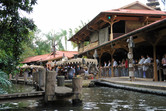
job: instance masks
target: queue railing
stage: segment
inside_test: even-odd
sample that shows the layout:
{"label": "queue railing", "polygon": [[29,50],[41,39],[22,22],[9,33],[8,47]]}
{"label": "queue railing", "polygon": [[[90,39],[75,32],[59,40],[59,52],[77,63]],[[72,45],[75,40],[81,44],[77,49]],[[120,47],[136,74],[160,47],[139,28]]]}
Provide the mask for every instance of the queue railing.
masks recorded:
{"label": "queue railing", "polygon": [[[154,66],[153,68],[153,63],[149,63],[151,64],[134,64],[134,75],[135,77],[144,78],[153,78],[153,70]],[[123,65],[118,65],[120,66],[113,67],[114,77],[116,77],[129,76],[129,72],[128,68],[127,68]],[[105,66],[107,67],[102,67],[100,68],[100,72],[99,77],[112,77],[111,66]]]}

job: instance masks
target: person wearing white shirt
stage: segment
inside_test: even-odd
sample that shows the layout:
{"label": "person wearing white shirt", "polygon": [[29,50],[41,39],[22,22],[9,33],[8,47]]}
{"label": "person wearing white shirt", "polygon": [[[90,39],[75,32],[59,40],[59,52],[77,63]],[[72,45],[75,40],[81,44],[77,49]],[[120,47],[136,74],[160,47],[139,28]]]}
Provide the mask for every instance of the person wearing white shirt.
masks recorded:
{"label": "person wearing white shirt", "polygon": [[141,58],[138,64],[143,64],[145,60],[144,56],[141,56]]}
{"label": "person wearing white shirt", "polygon": [[[147,75],[146,72],[148,70],[149,66],[145,65],[143,67],[143,78],[146,78]],[[146,60],[142,63],[145,64],[151,63],[151,59],[147,54],[147,59],[144,59]]]}
{"label": "person wearing white shirt", "polygon": [[115,76],[118,76],[118,69],[116,68],[118,65],[117,61],[114,59],[112,59],[113,63],[113,65]]}
{"label": "person wearing white shirt", "polygon": [[162,72],[163,76],[162,74],[164,82],[166,79],[166,54],[164,54],[164,55],[161,62],[162,62],[162,67],[163,71],[162,69],[163,73]]}
{"label": "person wearing white shirt", "polygon": [[[142,76],[143,78],[143,66],[139,66],[138,69],[140,79]],[[144,56],[141,56],[141,58],[138,63],[139,65],[140,63],[140,65],[144,63],[145,59]]]}
{"label": "person wearing white shirt", "polygon": [[113,60],[113,67],[117,67],[118,65],[116,60],[114,58]]}
{"label": "person wearing white shirt", "polygon": [[109,71],[109,75],[111,78],[111,69],[110,65],[111,67],[111,62],[109,61],[107,66],[109,67],[108,73]]}

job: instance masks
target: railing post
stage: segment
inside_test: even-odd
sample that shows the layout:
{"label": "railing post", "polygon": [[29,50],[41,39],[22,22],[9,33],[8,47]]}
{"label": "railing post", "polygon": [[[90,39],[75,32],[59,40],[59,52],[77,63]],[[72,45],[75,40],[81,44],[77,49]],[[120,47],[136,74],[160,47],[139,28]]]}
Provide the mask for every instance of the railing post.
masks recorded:
{"label": "railing post", "polygon": [[46,74],[46,78],[45,93],[45,100],[46,104],[48,101],[52,101],[55,100],[55,93],[56,79],[56,72],[54,71],[47,71]]}
{"label": "railing post", "polygon": [[78,104],[82,103],[81,96],[82,98],[82,78],[80,77],[74,77],[72,80],[72,91],[74,94],[73,99],[72,100],[73,104]]}
{"label": "railing post", "polygon": [[64,79],[66,78],[63,76],[57,76],[57,86],[64,86],[65,82]]}
{"label": "railing post", "polygon": [[40,68],[39,71],[39,87],[44,87],[45,83],[45,77],[46,69],[44,68]]}

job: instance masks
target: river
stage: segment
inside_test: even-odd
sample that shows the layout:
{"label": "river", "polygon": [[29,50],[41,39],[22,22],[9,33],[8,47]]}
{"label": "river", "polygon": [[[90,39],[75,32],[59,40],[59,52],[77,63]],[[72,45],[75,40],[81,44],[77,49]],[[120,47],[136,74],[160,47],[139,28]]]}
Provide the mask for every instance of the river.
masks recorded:
{"label": "river", "polygon": [[[22,100],[4,101],[0,101],[0,110],[5,111],[7,110],[12,111],[61,111],[147,111],[162,110],[166,110],[166,104],[165,106],[166,101],[166,97],[149,94],[145,94],[137,92],[130,91],[119,89],[104,87],[94,87],[92,88],[83,88],[82,94],[82,98],[83,102],[82,105],[73,106],[71,100],[62,101],[58,100],[54,102],[48,104],[44,104],[42,98],[34,98],[27,100]],[[22,88],[23,86],[21,85],[14,88],[21,90],[18,88],[20,87],[26,91],[31,90],[35,90],[31,87],[26,85],[26,88]]]}

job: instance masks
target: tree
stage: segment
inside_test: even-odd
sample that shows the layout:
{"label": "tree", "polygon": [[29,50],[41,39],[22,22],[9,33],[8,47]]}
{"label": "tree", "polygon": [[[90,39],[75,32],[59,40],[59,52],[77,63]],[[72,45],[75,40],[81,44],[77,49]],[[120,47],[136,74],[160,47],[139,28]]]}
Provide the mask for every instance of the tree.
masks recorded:
{"label": "tree", "polygon": [[[69,30],[69,38],[71,38],[74,34],[73,35],[73,31],[70,27]],[[74,49],[75,48],[77,47],[77,44],[71,41],[71,43]]]}
{"label": "tree", "polygon": [[62,29],[61,28],[61,32],[60,36],[64,37],[65,41],[65,50],[67,50],[67,42],[68,38],[67,35],[67,31]]}
{"label": "tree", "polygon": [[163,2],[164,8],[165,10],[166,8],[166,0],[161,0],[162,4]]}
{"label": "tree", "polygon": [[[86,23],[82,21],[81,20],[81,25],[80,25],[76,28],[73,30],[70,28],[69,29],[69,38],[70,38],[75,34],[82,28],[86,25]],[[77,47],[77,44],[73,42],[71,42],[74,49],[75,48]]]}
{"label": "tree", "polygon": [[17,64],[18,64],[19,58],[22,52],[23,46],[22,48],[22,43],[28,41],[28,35],[30,30],[35,30],[35,26],[36,27],[33,21],[33,20],[25,18],[27,17],[22,17],[20,16],[20,12],[23,11],[29,13],[31,13],[33,10],[32,6],[36,4],[37,1],[35,0],[1,0],[0,3],[0,44],[0,48],[1,46],[0,52],[3,52],[0,59],[0,66],[2,69],[4,71],[8,73],[12,70],[14,70]]}
{"label": "tree", "polygon": [[57,45],[57,50],[64,50],[64,49],[63,45],[61,41],[62,37],[61,33],[49,32],[50,33],[46,34],[47,39],[47,43],[51,46],[50,47],[52,46],[52,42],[55,41]]}

